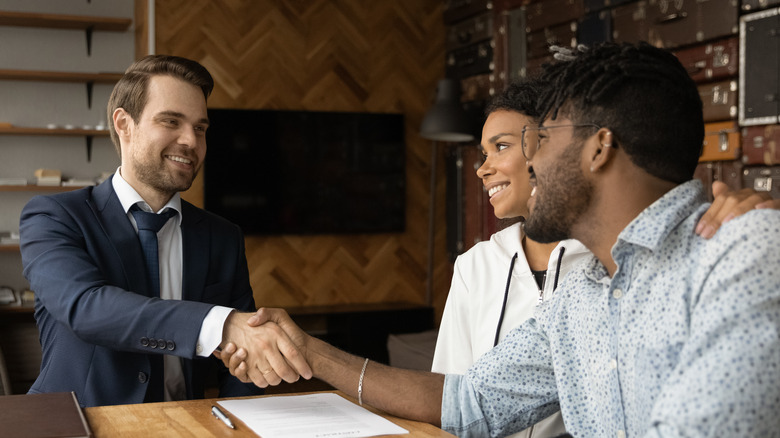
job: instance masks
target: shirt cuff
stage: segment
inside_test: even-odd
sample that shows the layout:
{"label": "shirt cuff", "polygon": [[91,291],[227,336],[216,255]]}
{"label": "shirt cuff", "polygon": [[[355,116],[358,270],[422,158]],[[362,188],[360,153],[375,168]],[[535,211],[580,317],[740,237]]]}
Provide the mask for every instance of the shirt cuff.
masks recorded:
{"label": "shirt cuff", "polygon": [[490,436],[490,432],[477,396],[465,375],[445,374],[441,411],[441,428],[446,431],[458,436],[473,436],[477,437]]}
{"label": "shirt cuff", "polygon": [[222,341],[222,337],[225,320],[234,309],[228,307],[218,306],[213,306],[209,312],[203,320],[196,346],[196,355],[202,357],[206,357],[210,356]]}

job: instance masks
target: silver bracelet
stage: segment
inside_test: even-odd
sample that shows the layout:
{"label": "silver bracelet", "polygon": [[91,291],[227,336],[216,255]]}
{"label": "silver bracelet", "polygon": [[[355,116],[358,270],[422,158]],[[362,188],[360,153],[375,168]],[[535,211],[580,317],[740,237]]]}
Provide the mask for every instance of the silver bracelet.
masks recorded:
{"label": "silver bracelet", "polygon": [[367,365],[370,359],[366,358],[363,365],[361,373],[359,378],[358,389],[358,397],[359,405],[361,406],[363,405],[362,396],[363,386],[363,382]]}

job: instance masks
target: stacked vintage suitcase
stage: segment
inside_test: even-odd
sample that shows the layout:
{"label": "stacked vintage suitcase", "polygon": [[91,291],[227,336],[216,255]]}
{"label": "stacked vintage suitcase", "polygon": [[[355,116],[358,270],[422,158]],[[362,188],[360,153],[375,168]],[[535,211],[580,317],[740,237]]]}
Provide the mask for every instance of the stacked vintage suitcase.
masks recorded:
{"label": "stacked vintage suitcase", "polygon": [[[704,106],[705,140],[696,174],[710,189],[712,180],[722,180],[734,189],[749,187],[780,197],[780,0],[446,0],[445,5],[445,23],[450,31],[447,62],[447,75],[461,80],[464,91],[464,104],[470,107],[481,106],[484,101],[502,90],[507,82],[535,74],[541,65],[551,59],[548,49],[550,45],[574,47],[578,44],[592,45],[604,41],[646,41],[675,53],[698,85]],[[461,150],[457,155],[463,164],[459,182],[463,198],[460,214],[466,222],[479,218],[479,224],[463,227],[462,250],[468,249],[474,242],[488,238],[495,229],[490,204],[481,192],[467,189],[469,184],[482,184],[473,176],[475,148],[471,146],[456,148]],[[469,43],[468,53],[482,53],[485,57],[472,56],[466,61],[458,61],[457,42]],[[474,193],[480,193],[482,199],[474,202]],[[471,40],[463,36],[480,35]],[[471,68],[473,58],[479,66]],[[486,214],[476,208],[487,208]]]}
{"label": "stacked vintage suitcase", "polygon": [[452,260],[477,242],[489,237],[496,229],[492,208],[475,170],[482,164],[481,153],[474,145],[479,143],[485,103],[504,87],[495,73],[495,55],[497,30],[491,0],[447,0],[443,18],[447,27],[446,54],[446,77],[460,80],[462,89],[462,99],[467,110],[475,121],[472,128],[476,140],[469,144],[451,145],[446,151],[447,165],[447,232],[448,252]]}

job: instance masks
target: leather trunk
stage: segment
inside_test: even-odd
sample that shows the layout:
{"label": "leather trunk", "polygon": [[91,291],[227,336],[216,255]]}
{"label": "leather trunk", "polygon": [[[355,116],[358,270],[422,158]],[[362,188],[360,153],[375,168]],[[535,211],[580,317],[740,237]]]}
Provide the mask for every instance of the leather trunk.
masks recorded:
{"label": "leather trunk", "polygon": [[739,58],[738,51],[739,43],[737,37],[733,37],[712,42],[701,44],[678,50],[674,52],[695,82],[700,83],[723,80],[732,77],[736,77],[739,71]]}
{"label": "leather trunk", "polygon": [[521,78],[525,71],[527,65],[528,53],[527,51],[528,47],[526,28],[525,13],[525,8],[516,8],[508,12],[507,41],[507,57],[508,63],[507,67],[508,75],[508,79],[507,83]]}
{"label": "leather trunk", "polygon": [[697,166],[693,177],[701,180],[707,197],[710,202],[713,200],[712,185],[713,181],[720,181],[726,183],[731,190],[737,191],[743,188],[743,165],[739,160],[733,161],[702,162]]}
{"label": "leather trunk", "polygon": [[467,77],[461,80],[461,85],[462,91],[461,100],[465,102],[476,101],[484,101],[490,99],[502,90],[500,88],[496,89],[495,79],[495,75],[491,73]]}
{"label": "leather trunk", "polygon": [[474,145],[461,145],[453,147],[447,151],[447,172],[448,176],[447,191],[448,223],[447,227],[448,243],[448,251],[452,260],[472,247],[475,243],[489,238],[495,230],[495,217],[482,183],[476,172],[482,162],[481,151]]}
{"label": "leather trunk", "polygon": [[545,28],[528,33],[527,38],[528,49],[527,54],[528,58],[537,58],[550,55],[549,47],[553,45],[575,48],[577,44],[577,21],[573,21]]}
{"label": "leather trunk", "polygon": [[640,41],[647,41],[649,38],[649,23],[647,19],[647,12],[648,10],[647,1],[643,0],[635,3],[631,3],[617,7],[611,10],[613,31],[613,40],[622,42],[637,43]]}
{"label": "leather trunk", "polygon": [[739,76],[740,82],[739,121],[742,126],[771,124],[780,123],[780,54],[780,8],[775,8],[742,16],[740,20],[740,53],[741,59]]}
{"label": "leather trunk", "polygon": [[744,164],[752,164],[775,165],[780,164],[780,125],[775,124],[773,125],[760,125],[745,127],[742,130],[743,143],[742,158]]}
{"label": "leather trunk", "polygon": [[598,12],[589,13],[578,22],[576,37],[577,44],[582,44],[589,47],[598,43],[611,41],[613,32],[611,15],[609,10],[602,10]]}
{"label": "leather trunk", "polygon": [[504,90],[506,84],[514,80],[521,78],[526,66],[527,52],[524,12],[524,8],[516,8],[514,9],[497,12],[495,21],[497,30],[495,38],[494,59],[494,68],[496,91]]}
{"label": "leather trunk", "polygon": [[492,0],[445,0],[443,15],[444,24],[449,25],[475,15],[486,12],[492,8]]}
{"label": "leather trunk", "polygon": [[477,176],[476,172],[483,162],[481,151],[475,146],[465,146],[462,153],[463,161],[462,176],[464,183],[464,251],[470,249],[473,245],[490,237],[486,229],[490,217],[495,217],[481,179]]}
{"label": "leather trunk", "polygon": [[454,24],[447,29],[446,51],[450,51],[471,45],[475,43],[493,38],[494,32],[493,12],[487,12]]}
{"label": "leather trunk", "polygon": [[759,192],[768,192],[773,199],[780,199],[780,166],[760,166],[758,167],[745,167],[743,174],[743,183],[746,188],[751,188]]}
{"label": "leather trunk", "polygon": [[554,59],[551,54],[540,58],[528,59],[526,63],[526,68],[523,73],[523,77],[528,78],[533,77],[540,74],[543,65],[549,63],[553,63]]}
{"label": "leather trunk", "polygon": [[609,8],[613,8],[621,4],[628,3],[635,0],[584,0],[585,13],[590,13],[602,10]]}
{"label": "leather trunk", "polygon": [[739,159],[741,155],[740,141],[741,137],[739,128],[735,121],[706,123],[704,142],[699,162],[714,161],[727,161]]}
{"label": "leather trunk", "polygon": [[504,12],[515,9],[518,9],[527,5],[532,1],[530,0],[493,0],[492,2],[493,10],[499,13]]}
{"label": "leather trunk", "polygon": [[689,45],[737,34],[739,21],[739,5],[738,0],[648,0],[649,42],[657,47],[672,48]]}
{"label": "leather trunk", "polygon": [[780,5],[780,0],[741,0],[741,8],[743,12],[748,13],[757,11],[768,8],[768,7]]}
{"label": "leather trunk", "polygon": [[446,75],[448,78],[461,79],[467,77],[485,73],[491,73],[493,65],[493,40],[483,40],[483,41],[463,47],[447,52],[446,57]]}
{"label": "leather trunk", "polygon": [[584,5],[583,0],[538,0],[525,5],[526,23],[526,29],[529,33],[560,24],[575,21],[584,15]]}
{"label": "leather trunk", "polygon": [[698,90],[702,100],[703,106],[703,118],[705,122],[710,122],[721,121],[736,118],[737,114],[737,107],[738,103],[737,98],[738,88],[736,80],[728,80],[707,84],[699,85]]}

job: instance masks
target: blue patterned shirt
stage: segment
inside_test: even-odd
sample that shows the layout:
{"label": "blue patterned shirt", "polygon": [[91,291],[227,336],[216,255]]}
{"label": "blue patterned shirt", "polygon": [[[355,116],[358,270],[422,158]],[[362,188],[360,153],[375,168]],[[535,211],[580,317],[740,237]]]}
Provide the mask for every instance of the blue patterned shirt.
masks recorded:
{"label": "blue patterned shirt", "polygon": [[645,210],[621,232],[611,254],[618,267],[613,279],[595,258],[567,276],[553,299],[539,306],[534,317],[510,333],[501,344],[483,356],[464,376],[446,375],[442,411],[442,428],[461,436],[499,436],[518,431],[561,408],[568,433],[581,437],[711,437],[780,436],[780,211],[754,210],[725,224],[710,241],[693,234],[696,222],[706,209],[700,182],[692,181],[676,187]]}

